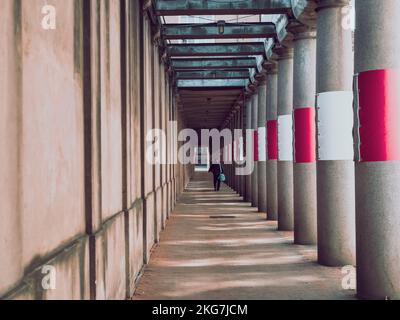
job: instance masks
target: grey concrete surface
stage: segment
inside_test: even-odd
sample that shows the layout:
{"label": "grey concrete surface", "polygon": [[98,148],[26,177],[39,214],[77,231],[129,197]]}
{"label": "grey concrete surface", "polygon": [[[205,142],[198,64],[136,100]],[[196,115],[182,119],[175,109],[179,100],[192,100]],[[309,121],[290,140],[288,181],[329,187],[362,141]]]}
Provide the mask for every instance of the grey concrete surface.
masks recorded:
{"label": "grey concrete surface", "polygon": [[[319,263],[334,266],[355,264],[355,213],[354,164],[352,160],[330,161],[317,161],[317,198]],[[335,1],[334,7],[331,0],[317,0],[317,93],[321,93],[333,91],[352,91],[352,74],[354,58],[352,47],[352,29],[343,27],[343,9],[349,6],[350,0]]]}
{"label": "grey concrete surface", "polygon": [[[313,163],[295,163],[293,173],[294,191],[294,237],[295,243],[302,244],[316,244],[317,240],[317,225],[316,221],[317,217],[316,174],[316,165],[314,161]],[[316,31],[312,28],[301,27],[291,31],[295,34],[294,40],[294,44],[293,99],[293,104],[294,108],[315,107],[316,81]]]}
{"label": "grey concrete surface", "polygon": [[[266,159],[259,159],[258,164],[258,208],[260,212],[267,213],[267,176]],[[266,129],[266,114],[267,92],[267,86],[265,80],[259,85],[258,92],[258,128],[262,127]],[[266,151],[266,134],[265,137],[265,145],[264,147]]]}
{"label": "grey concrete surface", "polygon": [[[356,243],[358,295],[362,298],[375,299],[400,299],[400,281],[399,276],[400,254],[400,247],[399,235],[400,223],[399,216],[400,170],[399,161],[385,161],[387,162],[356,163],[355,177],[356,195]],[[400,50],[400,36],[397,26],[400,19],[400,2],[395,0],[380,1],[366,0],[356,0],[355,60],[355,74],[368,70],[387,69],[399,70],[400,66],[399,54]],[[399,85],[398,80],[392,80],[397,82],[390,85]]]}
{"label": "grey concrete surface", "polygon": [[[252,137],[250,137],[250,141],[248,140],[249,136],[246,131],[252,129],[252,105],[251,98],[246,102],[245,109],[245,129],[246,129],[245,133],[246,143],[246,156],[249,160],[252,156],[253,158],[252,143]],[[251,202],[252,200],[252,174],[249,174],[245,176],[245,197],[246,201]],[[251,155],[248,154],[251,153]]]}
{"label": "grey concrete surface", "polygon": [[134,300],[163,299],[202,299],[209,300],[232,299],[294,299],[298,300],[311,299],[355,299],[355,290],[342,290],[342,276],[340,268],[320,266],[316,262],[316,246],[293,245],[293,232],[282,232],[276,231],[277,222],[265,220],[264,214],[260,213],[225,185],[219,193],[213,192],[210,177],[203,174],[196,176],[189,184],[173,213],[166,229],[161,235],[161,242],[154,251],[150,263],[146,268],[133,298]]}
{"label": "grey concrete surface", "polygon": [[[278,153],[277,179],[278,199],[278,229],[285,231],[292,231],[294,222],[293,217],[294,213],[293,196],[294,189],[293,184],[293,161],[280,161]],[[284,115],[292,115],[293,107],[293,48],[285,48],[276,53],[279,54],[278,65],[278,117]]]}
{"label": "grey concrete surface", "polygon": [[[275,221],[278,219],[278,196],[277,167],[277,160],[268,160],[267,163],[267,219]],[[270,66],[267,75],[267,121],[272,120],[277,120],[278,110],[278,79],[277,68],[276,64]]]}
{"label": "grey concrete surface", "polygon": [[[254,169],[251,175],[252,190],[251,195],[251,200],[253,207],[258,207],[258,178],[259,180],[258,171],[258,161],[254,161]],[[256,91],[251,98],[252,102],[251,104],[252,108],[251,115],[251,125],[252,129],[257,131],[258,127],[258,94]]]}

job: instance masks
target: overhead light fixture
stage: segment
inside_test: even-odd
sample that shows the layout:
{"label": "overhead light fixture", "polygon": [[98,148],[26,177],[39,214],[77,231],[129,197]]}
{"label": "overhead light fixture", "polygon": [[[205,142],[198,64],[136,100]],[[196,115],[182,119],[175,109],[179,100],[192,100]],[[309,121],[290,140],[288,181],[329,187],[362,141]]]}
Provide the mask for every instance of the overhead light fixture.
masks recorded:
{"label": "overhead light fixture", "polygon": [[217,22],[218,29],[218,33],[221,35],[223,35],[225,31],[225,26],[226,22],[222,20],[221,20]]}

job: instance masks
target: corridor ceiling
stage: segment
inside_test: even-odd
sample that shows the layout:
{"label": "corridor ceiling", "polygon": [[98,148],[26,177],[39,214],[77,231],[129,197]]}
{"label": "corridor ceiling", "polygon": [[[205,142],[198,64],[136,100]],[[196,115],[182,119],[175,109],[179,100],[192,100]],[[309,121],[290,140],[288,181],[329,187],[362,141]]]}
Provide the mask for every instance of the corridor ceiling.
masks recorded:
{"label": "corridor ceiling", "polygon": [[238,88],[186,88],[179,88],[180,101],[182,105],[182,110],[187,126],[194,129],[213,128],[219,128],[222,122],[225,118],[236,101],[241,95],[243,91],[243,88],[236,87]]}
{"label": "corridor ceiling", "polygon": [[266,66],[274,56],[274,48],[282,46],[289,35],[285,30],[289,23],[298,23],[299,18],[310,4],[305,0],[150,0],[151,14],[160,25],[160,35],[165,47],[165,53],[178,90],[178,104],[185,117],[188,126],[195,129],[204,128],[222,128],[235,106],[242,103],[246,95],[257,87],[257,83]]}

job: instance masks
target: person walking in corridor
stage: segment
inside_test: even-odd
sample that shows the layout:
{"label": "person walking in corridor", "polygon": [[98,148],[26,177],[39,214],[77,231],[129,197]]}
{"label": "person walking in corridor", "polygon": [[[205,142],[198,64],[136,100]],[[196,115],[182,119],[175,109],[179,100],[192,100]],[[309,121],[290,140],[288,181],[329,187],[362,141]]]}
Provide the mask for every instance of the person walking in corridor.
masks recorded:
{"label": "person walking in corridor", "polygon": [[220,163],[212,163],[210,166],[209,172],[210,172],[213,174],[214,190],[219,192],[221,183],[225,181],[225,177],[222,164]]}

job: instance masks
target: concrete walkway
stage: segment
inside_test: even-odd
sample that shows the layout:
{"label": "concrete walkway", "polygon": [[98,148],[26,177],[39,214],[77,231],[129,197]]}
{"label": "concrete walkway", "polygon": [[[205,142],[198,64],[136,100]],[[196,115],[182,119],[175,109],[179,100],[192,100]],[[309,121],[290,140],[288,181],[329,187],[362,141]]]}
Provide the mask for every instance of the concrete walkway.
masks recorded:
{"label": "concrete walkway", "polygon": [[149,264],[145,270],[133,299],[321,299],[354,299],[355,291],[343,290],[341,285],[343,276],[340,268],[330,268],[321,266],[316,263],[316,247],[294,245],[292,232],[277,232],[277,222],[267,222],[264,215],[259,213],[228,187],[224,186],[218,194],[212,190],[211,177],[206,174],[197,174],[181,197],[178,204],[161,236],[160,244],[155,248]]}

